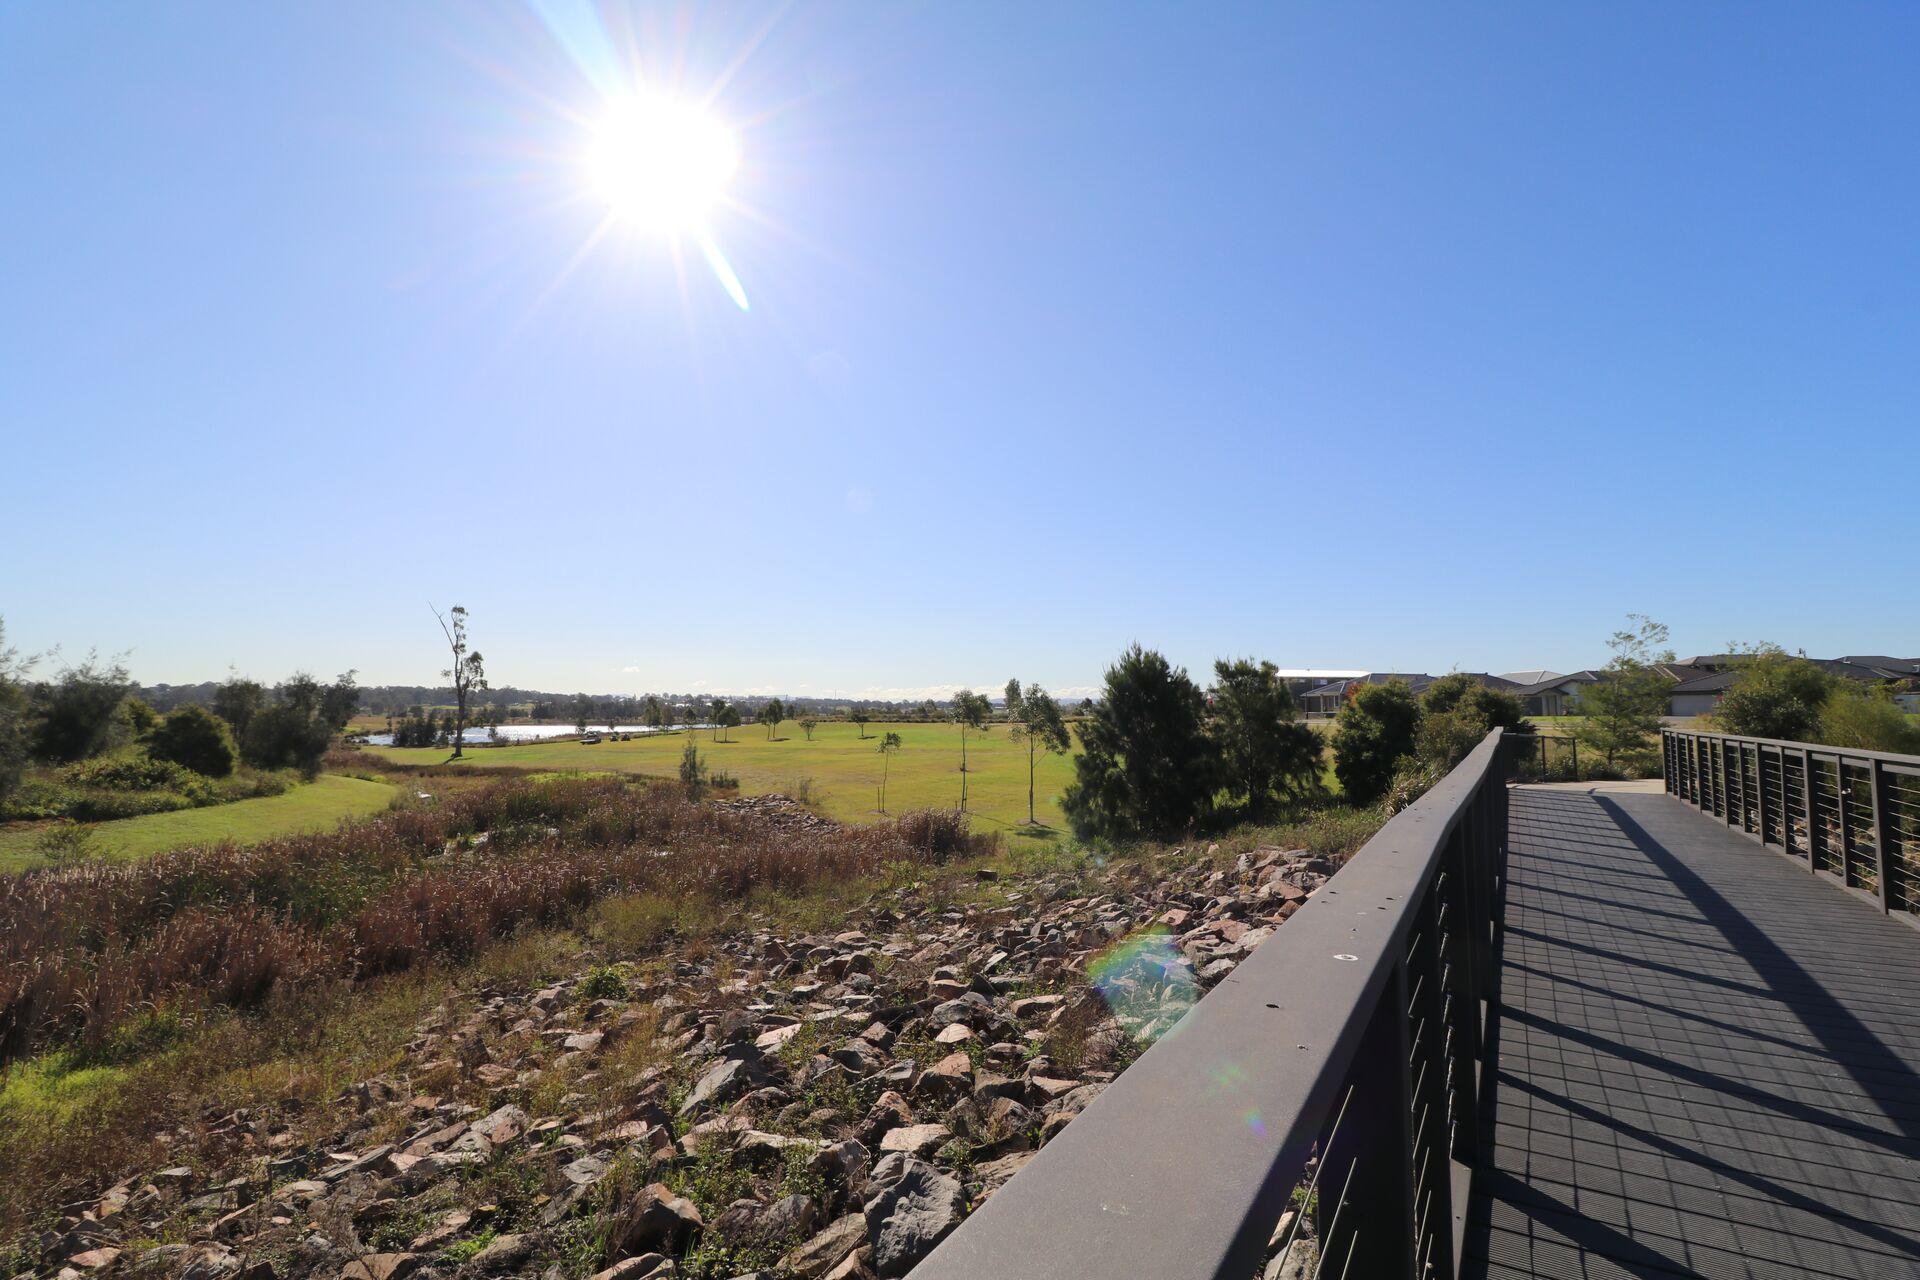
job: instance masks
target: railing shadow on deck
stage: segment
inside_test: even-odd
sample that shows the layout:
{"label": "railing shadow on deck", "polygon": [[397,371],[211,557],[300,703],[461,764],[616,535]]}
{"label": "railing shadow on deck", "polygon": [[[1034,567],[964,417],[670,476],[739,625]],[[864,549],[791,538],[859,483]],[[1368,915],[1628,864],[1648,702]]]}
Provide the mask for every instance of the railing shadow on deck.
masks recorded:
{"label": "railing shadow on deck", "polygon": [[[1079,1280],[1084,1277],[1152,1276],[1162,1280],[1244,1280],[1291,1247],[1311,1221],[1321,1273],[1329,1277],[1455,1277],[1481,1138],[1480,1108],[1492,1078],[1482,1045],[1499,991],[1494,949],[1504,871],[1508,781],[1516,745],[1496,730],[1425,796],[1396,816],[1297,912],[913,1272],[917,1280]],[[1293,1205],[1290,1231],[1275,1230]]]}
{"label": "railing shadow on deck", "polygon": [[[1763,978],[1770,994],[1793,1014],[1822,1047],[1830,1061],[1845,1071],[1868,1097],[1882,1103],[1900,1101],[1907,1107],[1920,1107],[1920,1074],[1792,957],[1769,934],[1662,845],[1616,803],[1600,796],[1600,803],[1627,838],[1670,879],[1735,952]],[[1906,1141],[1888,1147],[1905,1158],[1920,1158],[1920,1118],[1899,1106],[1882,1105],[1881,1111]],[[1732,1083],[1751,1096],[1765,1093],[1739,1082]],[[1783,1112],[1798,1106],[1789,1100],[1775,1100]],[[1870,1141],[1880,1142],[1879,1134],[1866,1134]],[[1827,1115],[1816,1110],[1814,1120]]]}

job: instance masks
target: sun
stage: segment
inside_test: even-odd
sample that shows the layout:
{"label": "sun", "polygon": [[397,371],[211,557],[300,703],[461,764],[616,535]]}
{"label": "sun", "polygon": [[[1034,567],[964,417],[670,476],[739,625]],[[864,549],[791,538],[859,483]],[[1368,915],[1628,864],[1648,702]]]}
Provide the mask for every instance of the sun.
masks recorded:
{"label": "sun", "polygon": [[739,162],[738,143],[732,131],[696,104],[660,95],[642,93],[612,103],[592,132],[587,153],[587,168],[593,188],[606,203],[611,214],[636,229],[671,235],[704,235],[709,214],[723,196]]}

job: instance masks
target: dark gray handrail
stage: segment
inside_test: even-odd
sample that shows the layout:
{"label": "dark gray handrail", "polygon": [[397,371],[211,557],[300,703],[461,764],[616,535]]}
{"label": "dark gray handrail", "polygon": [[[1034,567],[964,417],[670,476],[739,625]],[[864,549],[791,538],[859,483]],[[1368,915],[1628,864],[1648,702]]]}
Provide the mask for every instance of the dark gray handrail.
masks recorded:
{"label": "dark gray handrail", "polygon": [[1491,943],[1505,842],[1508,749],[1497,729],[1426,795],[1395,817],[1292,917],[1147,1051],[913,1273],[917,1280],[974,1280],[1149,1276],[1165,1280],[1243,1280],[1257,1273],[1277,1224],[1314,1159],[1328,1276],[1451,1276],[1456,1268],[1478,1131],[1481,1044],[1494,989]]}
{"label": "dark gray handrail", "polygon": [[1666,791],[1804,865],[1807,870],[1869,900],[1895,918],[1920,927],[1920,757],[1817,744],[1665,728],[1662,733],[1663,778]]}

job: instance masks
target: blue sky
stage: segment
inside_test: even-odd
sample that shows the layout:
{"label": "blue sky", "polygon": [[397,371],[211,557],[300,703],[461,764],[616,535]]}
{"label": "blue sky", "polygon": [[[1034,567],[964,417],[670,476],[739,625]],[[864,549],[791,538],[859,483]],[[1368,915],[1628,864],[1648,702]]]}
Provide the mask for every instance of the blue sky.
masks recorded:
{"label": "blue sky", "polygon": [[741,312],[694,256],[680,277],[667,239],[593,233],[606,214],[578,162],[604,92],[530,5],[39,5],[0,8],[0,428],[9,482],[0,509],[0,615],[23,648],[125,651],[145,681],[358,668],[365,681],[428,681],[441,665],[428,601],[466,604],[496,682],[557,689],[915,690],[1020,677],[1077,689],[1135,639],[1195,668],[1245,652],[1289,665],[1441,670],[1587,666],[1629,610],[1665,619],[1684,652],[1761,638],[1816,652],[1920,652],[1920,597],[1902,554],[1918,533],[1920,82],[1911,72],[1920,12],[1900,5],[972,5],[604,6],[596,65],[701,98],[738,133],[742,165],[710,227],[752,300]]}

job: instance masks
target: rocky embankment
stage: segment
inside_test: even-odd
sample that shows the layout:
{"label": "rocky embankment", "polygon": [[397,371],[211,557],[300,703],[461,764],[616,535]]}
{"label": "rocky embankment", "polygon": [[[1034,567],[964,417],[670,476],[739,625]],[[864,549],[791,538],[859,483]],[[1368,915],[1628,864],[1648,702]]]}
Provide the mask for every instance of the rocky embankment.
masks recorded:
{"label": "rocky embankment", "polygon": [[321,1122],[268,1107],[203,1118],[179,1137],[179,1163],[102,1189],[25,1247],[34,1275],[178,1275],[200,1280],[399,1280],[516,1275],[624,1280],[761,1275],[815,1280],[902,1276],[1076,1116],[1150,1040],[1279,925],[1332,869],[1308,853],[1264,847],[1229,862],[1203,855],[980,885],[961,895],[915,886],[873,896],[832,931],[791,935],[771,926],[663,947],[659,959],[597,968],[539,990],[479,989],[441,1007],[418,1026],[400,1067],[347,1089]]}

